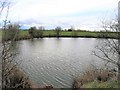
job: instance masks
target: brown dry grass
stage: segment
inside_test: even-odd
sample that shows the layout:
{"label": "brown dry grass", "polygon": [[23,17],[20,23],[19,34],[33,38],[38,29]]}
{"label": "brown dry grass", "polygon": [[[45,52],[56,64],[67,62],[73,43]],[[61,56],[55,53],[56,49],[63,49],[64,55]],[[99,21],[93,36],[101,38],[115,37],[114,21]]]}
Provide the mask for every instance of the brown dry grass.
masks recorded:
{"label": "brown dry grass", "polygon": [[105,70],[101,69],[99,70],[89,70],[85,72],[77,78],[75,79],[73,84],[73,88],[81,88],[84,84],[95,81],[96,80],[99,82],[105,82],[109,80],[112,80],[117,81],[117,73],[111,70]]}
{"label": "brown dry grass", "polygon": [[21,71],[17,66],[12,69],[7,77],[7,82],[6,80],[7,84],[7,86],[6,84],[7,88],[15,88],[17,90],[17,89],[21,90],[25,88],[30,89],[31,87],[31,82],[27,76],[25,75],[23,71]]}

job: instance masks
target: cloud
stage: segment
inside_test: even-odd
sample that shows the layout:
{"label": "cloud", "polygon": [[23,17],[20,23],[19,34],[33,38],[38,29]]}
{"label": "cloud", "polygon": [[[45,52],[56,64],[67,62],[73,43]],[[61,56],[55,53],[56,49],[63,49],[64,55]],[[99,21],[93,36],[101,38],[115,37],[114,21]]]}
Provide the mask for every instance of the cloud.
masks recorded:
{"label": "cloud", "polygon": [[28,26],[35,25],[40,26],[38,25],[43,25],[48,28],[53,28],[57,26],[60,26],[64,28],[72,26],[79,27],[85,27],[90,29],[90,27],[96,27],[100,22],[99,23],[99,18],[107,17],[106,16],[109,11],[111,13],[115,9],[117,8],[117,4],[119,0],[14,0],[14,5],[11,7],[10,12],[9,19],[12,21],[16,21],[20,22],[20,23]]}

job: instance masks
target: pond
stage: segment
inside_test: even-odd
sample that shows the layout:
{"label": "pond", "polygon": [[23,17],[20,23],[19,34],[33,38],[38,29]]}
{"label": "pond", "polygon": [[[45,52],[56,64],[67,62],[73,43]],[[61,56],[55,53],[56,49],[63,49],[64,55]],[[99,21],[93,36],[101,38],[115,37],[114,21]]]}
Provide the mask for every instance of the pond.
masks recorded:
{"label": "pond", "polygon": [[99,67],[103,65],[103,64],[102,60],[99,59],[93,55],[92,56],[92,51],[93,51],[95,47],[101,39],[89,38],[48,38],[44,38],[42,39],[26,40],[18,41],[18,47],[17,49],[19,53],[17,57],[18,60],[21,61],[21,66],[26,73],[29,77],[33,83],[43,85],[52,85],[56,87],[64,88],[68,88],[72,87],[72,84],[75,77],[76,77],[85,70],[92,67],[92,66]]}

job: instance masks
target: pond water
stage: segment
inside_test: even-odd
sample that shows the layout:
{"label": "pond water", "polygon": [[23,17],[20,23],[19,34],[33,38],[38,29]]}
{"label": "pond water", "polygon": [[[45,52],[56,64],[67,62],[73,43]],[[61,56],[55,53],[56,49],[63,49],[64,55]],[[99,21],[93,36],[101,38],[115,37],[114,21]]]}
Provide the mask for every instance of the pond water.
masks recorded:
{"label": "pond water", "polygon": [[75,77],[76,77],[82,72],[87,69],[92,67],[93,65],[97,67],[100,66],[98,67],[102,66],[103,62],[92,54],[92,52],[99,41],[99,39],[91,38],[58,38],[60,39],[54,38],[45,38],[41,39],[27,40],[18,41],[18,47],[17,49],[19,53],[17,57],[18,60],[22,61],[21,64],[21,66],[26,73],[32,81],[33,83],[43,85],[52,85],[56,87],[64,88],[68,88],[72,87],[72,84]]}

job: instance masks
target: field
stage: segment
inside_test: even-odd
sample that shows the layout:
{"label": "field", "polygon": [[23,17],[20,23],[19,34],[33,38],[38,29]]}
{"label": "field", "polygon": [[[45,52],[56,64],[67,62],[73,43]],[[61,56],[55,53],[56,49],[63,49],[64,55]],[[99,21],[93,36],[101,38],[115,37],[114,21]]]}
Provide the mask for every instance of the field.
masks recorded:
{"label": "field", "polygon": [[[99,32],[85,31],[60,31],[59,33],[59,37],[85,37],[98,38],[117,38],[116,33],[114,32]],[[42,33],[43,37],[56,37],[56,32],[53,30],[46,30],[42,31],[43,35]],[[29,35],[28,31],[21,31],[20,34],[20,36],[23,36],[21,37],[25,36],[29,36],[28,33]],[[38,33],[41,31],[37,31]]]}
{"label": "field", "polygon": [[[59,33],[59,37],[84,37],[88,38],[86,37],[91,38],[117,38],[117,36],[115,32],[98,32],[84,31],[60,31]],[[42,31],[42,37],[56,37],[56,32],[53,30],[46,30]],[[21,31],[20,33],[20,37],[30,37],[30,36],[28,32],[29,31]],[[40,31],[37,31],[38,34]]]}
{"label": "field", "polygon": [[[58,38],[59,37],[77,37],[92,38],[117,38],[117,33],[113,32],[99,32],[85,31],[60,31],[59,34]],[[36,30],[35,32],[34,30],[34,35],[35,33],[34,38],[45,37],[57,37],[56,31],[52,30],[43,30],[45,31]],[[17,39],[17,40],[26,39],[30,39],[31,37],[28,30],[23,30],[19,31],[19,33]],[[2,31],[0,31],[0,40],[2,37]],[[42,34],[39,33],[43,32],[42,33]],[[10,35],[9,33],[8,35]]]}

